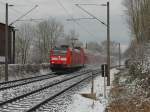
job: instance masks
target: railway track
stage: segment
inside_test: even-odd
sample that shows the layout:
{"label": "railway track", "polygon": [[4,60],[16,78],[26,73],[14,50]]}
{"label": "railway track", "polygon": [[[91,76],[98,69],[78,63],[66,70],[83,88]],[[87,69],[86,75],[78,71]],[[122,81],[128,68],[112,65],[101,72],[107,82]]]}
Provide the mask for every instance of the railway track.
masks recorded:
{"label": "railway track", "polygon": [[27,78],[16,80],[11,81],[3,82],[0,83],[0,91],[12,88],[19,86],[25,85],[31,83],[44,80],[46,79],[55,78],[53,77],[58,77],[58,75],[53,75],[55,74],[57,74],[53,72],[45,75],[43,75],[33,77]]}
{"label": "railway track", "polygon": [[[34,82],[26,84],[21,84],[19,87],[19,84],[16,88],[16,86],[11,88],[4,89],[3,91],[0,91],[0,102],[4,102],[4,101],[8,100],[17,96],[20,96],[21,95],[32,91],[38,89],[42,87],[44,87],[48,85],[53,83],[54,81],[58,81],[68,77],[71,75],[73,75],[71,72],[70,74],[64,75],[57,75],[53,77],[47,79]],[[85,73],[84,72],[84,70],[79,72],[74,73],[74,75],[76,75],[81,72]]]}
{"label": "railway track", "polygon": [[[60,80],[53,81],[53,83],[50,83],[50,84],[40,88],[27,93],[21,95],[16,97],[12,98],[0,103],[0,109],[1,111],[12,112],[22,112],[27,111],[25,112],[30,112],[35,110],[47,102],[53,99],[73,87],[85,80],[90,78],[91,76],[91,71],[86,71],[77,75],[71,76],[69,76]],[[97,72],[96,70],[94,74],[99,73],[98,70]]]}
{"label": "railway track", "polygon": [[49,73],[51,74],[44,75],[33,77],[21,79],[17,80],[9,81],[1,83],[0,84],[0,91],[11,88],[23,85],[31,83],[38,81],[39,81],[51,78],[58,76],[53,74],[55,73]]}

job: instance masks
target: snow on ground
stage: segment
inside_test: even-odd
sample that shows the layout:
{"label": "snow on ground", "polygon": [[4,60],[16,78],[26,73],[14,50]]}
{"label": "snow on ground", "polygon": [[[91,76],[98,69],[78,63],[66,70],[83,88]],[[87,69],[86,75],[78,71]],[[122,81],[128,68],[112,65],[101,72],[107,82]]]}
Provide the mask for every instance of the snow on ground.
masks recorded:
{"label": "snow on ground", "polygon": [[[107,98],[106,99],[103,97],[104,95],[103,96],[104,92],[104,78],[103,78],[100,76],[98,76],[98,77],[94,79],[94,92],[96,92],[96,95],[98,99],[97,101],[94,101],[90,99],[82,97],[80,94],[83,93],[90,93],[91,91],[91,84],[90,84],[85,88],[84,88],[77,93],[79,94],[75,94],[73,97],[73,103],[69,105],[66,111],[64,112],[104,112],[106,106]],[[112,84],[114,74],[118,72],[118,70],[114,69],[112,69],[110,73],[111,75],[111,82]],[[107,87],[107,94],[108,94],[111,87]]]}
{"label": "snow on ground", "polygon": [[40,69],[40,74],[42,75],[49,74],[51,71],[49,69],[45,69],[44,71],[44,69]]}
{"label": "snow on ground", "polygon": [[1,56],[0,57],[0,62],[5,62],[5,57]]}

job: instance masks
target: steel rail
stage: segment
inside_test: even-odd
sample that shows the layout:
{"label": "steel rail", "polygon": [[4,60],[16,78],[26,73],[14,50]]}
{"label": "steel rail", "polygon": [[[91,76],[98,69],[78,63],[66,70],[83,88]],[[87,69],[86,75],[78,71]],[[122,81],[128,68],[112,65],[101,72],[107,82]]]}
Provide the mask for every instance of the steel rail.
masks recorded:
{"label": "steel rail", "polygon": [[[4,87],[0,87],[0,91],[1,91],[12,88],[19,86],[25,85],[28,84],[35,82],[41,81],[47,79],[54,78],[55,77],[59,77],[57,75],[51,76],[50,77],[50,73],[48,77],[48,75],[44,77],[43,75],[43,79],[41,76],[41,79],[36,79],[29,81],[24,82],[12,85]],[[28,80],[30,80],[29,78]],[[36,78],[37,78],[37,77],[36,76]]]}
{"label": "steel rail", "polygon": [[62,94],[73,87],[77,85],[85,80],[89,79],[91,76],[89,76],[85,78],[74,84],[73,84],[65,89],[56,94],[52,96],[40,103],[34,106],[25,112],[30,112],[34,111],[39,108],[39,107],[52,100],[58,96]]}
{"label": "steel rail", "polygon": [[[41,75],[33,77],[26,78],[15,80],[3,82],[0,82],[0,86],[5,85],[3,84],[15,83],[21,81],[30,80],[28,79],[33,79],[45,76],[51,75],[55,73],[56,72],[53,72],[45,75]],[[58,73],[59,73],[59,72],[58,71]],[[60,73],[61,73],[61,72],[60,71]]]}
{"label": "steel rail", "polygon": [[[34,111],[46,103],[47,103],[52,100],[58,96],[62,94],[68,90],[79,84],[84,81],[90,78],[91,77],[93,76],[91,75],[79,81],[74,84],[73,84],[67,88],[52,96],[40,103],[34,106],[25,112],[30,112]],[[95,75],[94,77],[98,76],[95,74],[101,73],[99,72],[92,74]]]}
{"label": "steel rail", "polygon": [[40,76],[42,75],[33,77],[26,78],[15,80],[3,82],[0,83],[0,87],[2,85],[11,83],[16,82],[23,81],[36,78],[45,76],[49,75],[54,74],[52,71],[52,73],[44,75]]}
{"label": "steel rail", "polygon": [[[2,86],[4,87],[0,87],[0,91],[12,88],[19,86],[25,85],[31,83],[44,80],[47,79],[57,77],[57,75],[51,76],[52,75],[56,72],[52,72],[52,73],[44,75],[38,76],[27,78],[16,80],[6,82],[0,83],[0,86]],[[6,84],[11,84],[12,83],[17,83],[19,84],[15,84],[8,86],[9,85],[4,86]],[[37,79],[41,77],[44,77],[40,79]],[[20,82],[23,81],[25,82]],[[77,71],[76,73],[78,73]]]}
{"label": "steel rail", "polygon": [[10,99],[0,103],[0,106],[2,106],[8,103],[10,103],[20,99],[26,97],[30,95],[41,91],[48,88],[56,85],[64,82],[75,78],[86,74],[91,72],[92,71],[87,71],[84,73],[82,73],[78,75],[67,78],[57,82],[53,83],[41,88],[27,93],[16,97]]}

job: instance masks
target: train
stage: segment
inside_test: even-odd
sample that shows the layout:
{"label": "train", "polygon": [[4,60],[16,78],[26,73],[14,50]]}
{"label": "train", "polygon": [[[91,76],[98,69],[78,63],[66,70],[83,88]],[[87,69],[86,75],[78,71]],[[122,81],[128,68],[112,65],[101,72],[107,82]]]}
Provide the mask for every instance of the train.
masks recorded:
{"label": "train", "polygon": [[83,49],[79,47],[72,48],[68,46],[63,45],[63,46],[53,48],[50,52],[50,67],[52,71],[65,70],[70,70],[79,68],[84,67],[86,59],[85,54]]}
{"label": "train", "polygon": [[50,69],[55,72],[58,71],[67,71],[74,70],[84,67],[85,65],[97,63],[102,63],[106,61],[105,57],[102,56],[98,53],[94,53],[88,50],[84,49],[80,47],[75,47],[73,48],[66,45],[61,45],[63,46],[53,48],[52,50],[51,48],[50,55]]}

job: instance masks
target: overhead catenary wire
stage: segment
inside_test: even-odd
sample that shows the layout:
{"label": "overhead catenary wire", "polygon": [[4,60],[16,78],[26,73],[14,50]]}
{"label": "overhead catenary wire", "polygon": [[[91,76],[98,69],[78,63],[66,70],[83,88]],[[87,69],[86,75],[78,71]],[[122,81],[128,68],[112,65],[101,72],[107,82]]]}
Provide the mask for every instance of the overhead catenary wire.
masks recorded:
{"label": "overhead catenary wire", "polygon": [[[13,8],[15,7],[10,7],[11,9],[11,11],[15,12],[15,16],[16,18],[16,14],[21,13],[21,12],[15,9]],[[4,7],[6,4],[6,3],[1,1],[0,0],[0,5],[1,3]],[[3,9],[2,12],[4,13]],[[15,4],[15,6],[16,6],[16,5]]]}
{"label": "overhead catenary wire", "polygon": [[[35,21],[33,22],[41,20],[41,18],[39,19],[35,19],[32,18],[28,19],[24,19],[26,20],[22,19],[16,21]],[[22,12],[17,10],[12,7],[10,8],[14,11],[12,12],[15,12],[15,16],[17,14],[18,17],[18,13],[22,14]],[[42,18],[42,20],[43,20],[43,19]]]}
{"label": "overhead catenary wire", "polygon": [[31,7],[32,6],[33,8],[34,4],[25,4],[27,5],[23,4],[15,4],[17,3],[13,4],[16,6],[14,7]]}
{"label": "overhead catenary wire", "polygon": [[45,20],[41,18],[37,19],[31,19],[33,18],[29,19],[19,20],[16,21],[20,22],[18,21],[23,22],[28,22],[26,21],[34,22],[38,22],[43,20]]}
{"label": "overhead catenary wire", "polygon": [[[15,7],[29,7],[30,6],[31,7],[32,6],[35,6],[31,4],[26,4],[26,5],[25,4],[16,4],[16,3],[13,3],[13,4]],[[0,1],[0,4],[2,4],[2,5],[6,5],[6,2],[2,2],[2,1]],[[12,4],[12,3],[11,4]]]}
{"label": "overhead catenary wire", "polygon": [[82,5],[87,5],[90,6],[88,5],[99,6],[106,6],[106,4],[79,4]]}
{"label": "overhead catenary wire", "polygon": [[16,19],[16,20],[10,23],[11,26],[13,24],[28,14],[36,8],[39,6],[37,5],[34,6],[34,7],[24,14]]}
{"label": "overhead catenary wire", "polygon": [[[28,6],[26,7],[30,6],[34,6],[35,4],[35,2],[31,2],[34,0],[22,0],[23,2],[27,2],[29,4],[25,4],[21,2],[20,4],[18,1],[19,0],[4,0],[0,2],[2,2],[4,4],[6,4],[7,1],[7,3],[9,3],[13,4],[17,7],[24,7]],[[4,2],[3,1],[6,1],[5,2]]]}
{"label": "overhead catenary wire", "polygon": [[[10,7],[11,9],[11,11],[15,12],[17,15],[18,13],[22,14],[22,12],[21,11],[14,8],[15,7]],[[29,6],[31,5],[18,4],[14,3],[12,4],[16,7],[21,6],[22,7]],[[4,7],[6,4],[6,2],[4,2],[0,1],[0,5],[1,3]],[[33,6],[32,4],[31,6]]]}
{"label": "overhead catenary wire", "polygon": [[69,12],[64,6],[61,2],[60,0],[56,0],[60,6],[61,6],[68,16],[68,17],[72,19],[74,23],[75,23],[79,26],[83,28],[81,29],[83,29],[90,35],[95,37],[95,35],[87,30],[87,29],[74,19],[70,13]]}
{"label": "overhead catenary wire", "polygon": [[97,17],[90,13],[79,5],[80,4],[76,4],[77,8],[78,7],[89,15],[93,17],[94,18],[107,27],[107,24],[105,23],[101,20],[97,18]]}
{"label": "overhead catenary wire", "polygon": [[38,19],[34,19],[30,18],[32,19],[20,20],[17,21],[35,21],[38,20],[36,21],[43,20],[42,18]]}

